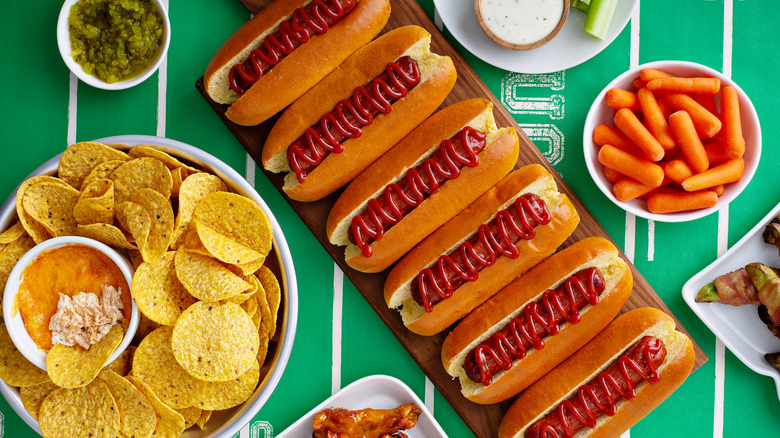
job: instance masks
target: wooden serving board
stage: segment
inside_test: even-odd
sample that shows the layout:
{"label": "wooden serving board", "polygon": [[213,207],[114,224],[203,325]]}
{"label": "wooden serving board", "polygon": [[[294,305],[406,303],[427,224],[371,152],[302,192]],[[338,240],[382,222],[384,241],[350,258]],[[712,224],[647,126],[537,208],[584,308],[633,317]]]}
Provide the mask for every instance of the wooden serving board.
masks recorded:
{"label": "wooden serving board", "polygon": [[[491,405],[479,405],[465,399],[460,392],[460,384],[445,372],[440,361],[440,349],[446,333],[430,337],[415,335],[405,328],[397,311],[386,307],[383,296],[383,286],[387,273],[367,274],[353,270],[344,261],[343,248],[329,244],[325,232],[325,223],[331,207],[338,197],[338,192],[317,202],[303,203],[287,198],[282,191],[283,175],[265,171],[266,176],[278,189],[318,240],[421,368],[476,436],[485,438],[497,436],[498,424],[513,400]],[[532,163],[542,164],[555,177],[559,190],[570,198],[581,216],[581,223],[562,247],[589,236],[599,236],[612,240],[532,142],[498,100],[432,22],[415,0],[391,0],[392,13],[384,32],[400,26],[416,24],[432,33],[431,51],[450,56],[457,67],[458,80],[442,107],[469,98],[482,97],[493,101],[497,126],[514,127],[519,134],[521,145],[517,167]],[[227,106],[215,103],[205,93],[201,77],[196,83],[196,87],[254,160],[260,164],[262,147],[275,119],[254,127],[239,126],[226,119],[224,115]],[[629,262],[634,278],[634,289],[622,312],[636,308],[649,306],[658,308],[675,317],[634,266]],[[708,359],[699,346],[694,344],[696,353],[695,370]],[[686,332],[678,322],[679,329]]]}

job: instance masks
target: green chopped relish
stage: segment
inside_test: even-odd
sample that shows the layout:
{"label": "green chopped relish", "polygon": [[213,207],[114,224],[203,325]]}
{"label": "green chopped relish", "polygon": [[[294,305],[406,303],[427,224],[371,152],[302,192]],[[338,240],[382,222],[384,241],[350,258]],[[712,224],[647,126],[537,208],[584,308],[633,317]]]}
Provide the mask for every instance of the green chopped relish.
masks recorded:
{"label": "green chopped relish", "polygon": [[71,9],[69,20],[71,46],[73,59],[84,68],[86,72],[108,83],[112,83],[129,79],[142,74],[156,61],[162,48],[165,31],[163,18],[158,8],[149,0],[79,0]]}

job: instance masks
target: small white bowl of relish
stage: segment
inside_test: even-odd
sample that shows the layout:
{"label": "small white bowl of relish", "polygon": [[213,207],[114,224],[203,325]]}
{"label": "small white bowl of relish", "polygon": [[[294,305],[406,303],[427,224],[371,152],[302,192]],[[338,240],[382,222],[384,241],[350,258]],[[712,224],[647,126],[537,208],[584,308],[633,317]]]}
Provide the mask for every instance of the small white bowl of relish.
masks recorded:
{"label": "small white bowl of relish", "polygon": [[97,88],[109,90],[119,90],[132,87],[146,80],[158,70],[167,53],[171,36],[168,12],[161,0],[65,0],[59,15],[57,27],[57,39],[61,57],[70,70],[83,82]]}

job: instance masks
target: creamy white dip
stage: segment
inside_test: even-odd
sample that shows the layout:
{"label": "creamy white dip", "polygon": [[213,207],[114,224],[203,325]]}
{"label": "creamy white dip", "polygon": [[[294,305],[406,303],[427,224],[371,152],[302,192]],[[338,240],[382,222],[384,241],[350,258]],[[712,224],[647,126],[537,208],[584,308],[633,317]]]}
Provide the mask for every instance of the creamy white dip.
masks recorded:
{"label": "creamy white dip", "polygon": [[481,0],[481,12],[485,25],[499,38],[509,43],[516,44],[528,44],[538,41],[551,33],[557,26],[563,13],[564,8],[563,1],[559,0]]}

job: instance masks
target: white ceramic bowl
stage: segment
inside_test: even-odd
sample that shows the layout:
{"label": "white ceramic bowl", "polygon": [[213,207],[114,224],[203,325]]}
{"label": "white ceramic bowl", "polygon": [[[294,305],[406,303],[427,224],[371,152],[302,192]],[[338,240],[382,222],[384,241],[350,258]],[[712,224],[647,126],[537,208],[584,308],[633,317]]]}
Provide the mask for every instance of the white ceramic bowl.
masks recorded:
{"label": "white ceramic bowl", "polygon": [[[271,221],[273,232],[273,250],[274,260],[269,262],[278,263],[281,276],[282,297],[276,335],[271,341],[267,359],[260,372],[266,372],[252,396],[243,404],[227,410],[214,412],[205,429],[201,430],[197,427],[187,429],[181,437],[188,438],[208,438],[231,437],[239,433],[242,427],[249,423],[270,397],[281,378],[292,351],[297,323],[298,305],[297,282],[292,257],[287,243],[278,222],[265,202],[251,185],[232,168],[215,157],[197,148],[175,140],[151,136],[133,135],[125,135],[94,140],[102,143],[132,146],[142,144],[154,144],[167,153],[188,161],[196,166],[220,176],[236,192],[249,197],[259,204]],[[22,404],[18,390],[0,381],[0,392],[14,411],[34,430],[40,434],[38,423],[26,410]],[[6,229],[16,217],[15,202],[16,192],[13,191],[0,209],[0,230]],[[55,175],[61,154],[51,158],[28,176],[43,175]]]}
{"label": "white ceramic bowl", "polygon": [[[47,240],[39,244],[22,256],[10,273],[4,292],[3,302],[10,304],[3,306],[3,317],[10,336],[18,350],[31,362],[40,368],[46,370],[47,353],[37,348],[35,343],[26,330],[20,312],[12,315],[14,306],[9,303],[14,303],[16,295],[22,282],[24,269],[34,261],[42,253],[47,250],[76,244],[88,246],[96,249],[106,255],[119,267],[127,282],[130,287],[134,270],[130,262],[126,257],[110,247],[96,240],[75,236],[64,236]],[[121,343],[110,357],[108,363],[117,358],[127,347],[133,339],[138,327],[140,318],[138,309],[133,299],[132,304],[131,317],[128,328]]]}
{"label": "white ceramic bowl", "polygon": [[163,19],[165,30],[163,38],[163,45],[157,60],[142,74],[126,80],[113,83],[108,83],[84,71],[81,65],[74,61],[72,55],[68,21],[71,9],[71,7],[80,0],[65,0],[62,7],[58,18],[57,27],[57,40],[60,53],[63,60],[70,70],[83,82],[94,87],[107,90],[119,90],[132,87],[144,81],[156,72],[165,58],[170,44],[171,34],[171,30],[170,21],[167,9],[161,0],[151,0],[160,11]]}
{"label": "white ceramic bowl", "polygon": [[[761,153],[762,143],[760,124],[755,108],[745,92],[733,81],[714,69],[696,63],[681,61],[658,61],[641,65],[625,72],[608,84],[597,96],[589,111],[584,124],[583,143],[585,161],[591,176],[601,191],[613,202],[625,211],[644,218],[662,222],[683,222],[698,219],[715,212],[724,207],[738,196],[750,182],[758,166]],[[612,88],[621,88],[634,91],[632,82],[643,68],[655,68],[675,75],[688,77],[701,76],[717,77],[721,80],[722,86],[730,86],[736,89],[739,97],[743,133],[746,142],[745,167],[742,178],[737,182],[726,185],[724,194],[720,197],[718,203],[713,207],[694,211],[660,214],[650,213],[644,200],[638,199],[626,202],[618,201],[612,193],[612,185],[604,176],[603,167],[598,161],[598,147],[593,141],[592,136],[594,128],[602,123],[612,126],[615,111],[604,102],[605,93]]]}

